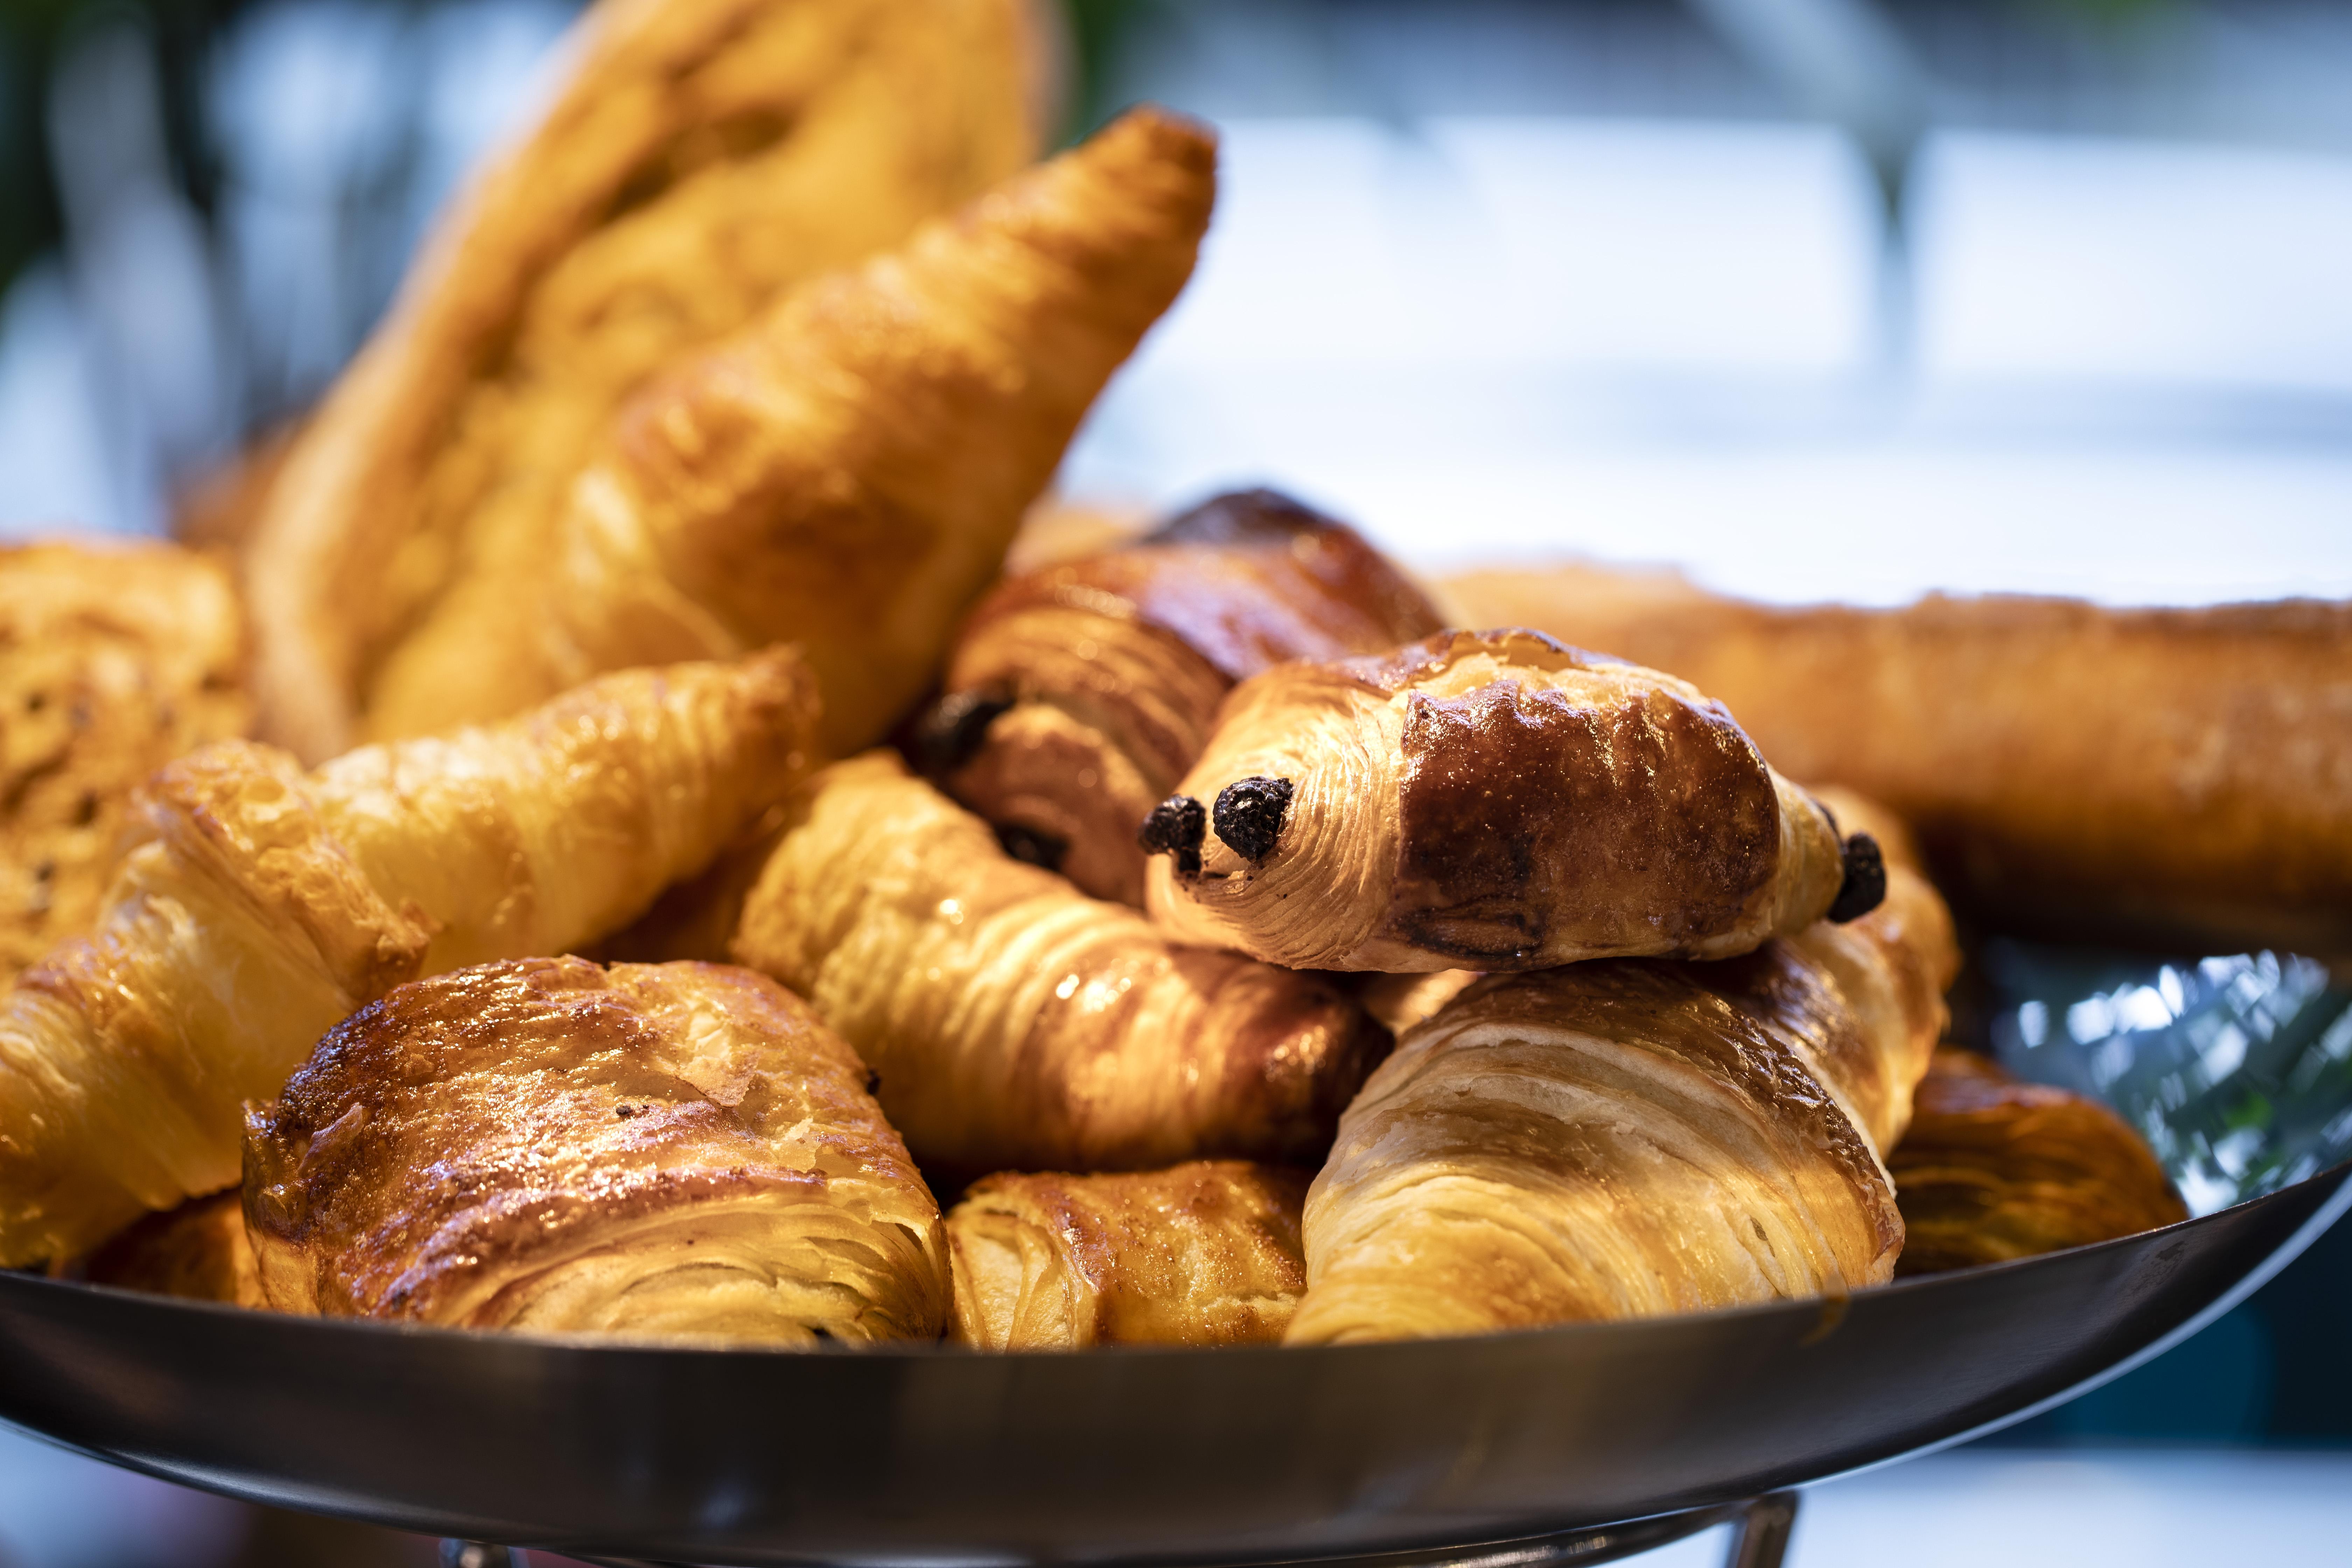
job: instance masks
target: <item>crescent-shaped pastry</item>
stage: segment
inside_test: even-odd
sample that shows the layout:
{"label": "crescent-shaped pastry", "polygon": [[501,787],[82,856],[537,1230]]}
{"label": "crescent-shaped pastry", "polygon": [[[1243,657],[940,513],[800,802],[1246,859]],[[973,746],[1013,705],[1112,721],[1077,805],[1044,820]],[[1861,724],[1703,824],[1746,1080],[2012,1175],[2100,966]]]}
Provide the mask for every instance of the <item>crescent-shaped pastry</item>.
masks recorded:
{"label": "crescent-shaped pastry", "polygon": [[[534,635],[516,590],[551,570],[553,525],[575,475],[624,400],[649,376],[742,326],[791,286],[867,258],[1030,162],[1051,117],[1042,89],[1052,22],[1032,0],[600,0],[567,40],[568,75],[531,132],[482,170],[441,219],[384,321],[299,436],[270,490],[246,561],[267,738],[314,763],[346,749],[387,654],[466,582],[488,583],[499,612],[480,628],[483,653]],[[573,682],[566,679],[503,708],[467,707],[448,721],[499,719]]]}
{"label": "crescent-shaped pastry", "polygon": [[842,755],[879,739],[934,679],[957,620],[996,573],[1024,510],[1046,484],[1093,398],[1188,280],[1214,197],[1215,142],[1195,123],[1148,109],[1129,113],[1081,146],[1010,182],[856,271],[812,282],[726,342],[671,369],[625,410],[570,492],[549,550],[507,567],[485,562],[389,659],[368,710],[371,734],[413,734],[510,711],[601,669],[690,658],[724,658],[778,640],[793,640],[816,670],[825,700],[827,751]]}
{"label": "crescent-shaped pastry", "polygon": [[1888,904],[1842,931],[1838,963],[1827,963],[1801,938],[1717,963],[1610,960],[1483,980],[1403,1038],[1343,1116],[1338,1141],[1307,1198],[1303,1229],[1310,1284],[1286,1342],[1352,1342],[1652,1315],[1849,1291],[1891,1279],[1905,1231],[1880,1152],[1907,1118],[1911,1089],[1945,1021],[1940,1001],[1922,1016],[1854,1001],[1848,962],[1863,968],[1879,998],[1911,996],[1915,973],[1940,987],[1957,966],[1948,921],[1930,888],[1898,863]]}
{"label": "crescent-shaped pastry", "polygon": [[973,610],[950,657],[942,699],[923,727],[924,767],[956,798],[992,823],[1015,851],[1061,871],[1091,895],[1141,906],[1146,862],[1136,830],[1152,806],[1171,794],[1206,742],[1219,703],[1236,682],[1284,660],[1381,652],[1437,631],[1444,623],[1417,587],[1347,526],[1267,489],[1219,496],[1134,544],[1005,580]]}
{"label": "crescent-shaped pastry", "polygon": [[987,826],[907,772],[893,753],[873,752],[824,770],[793,797],[784,831],[745,905],[733,953],[808,997],[879,1074],[879,1101],[925,1166],[969,1175],[1009,1169],[1148,1169],[1212,1154],[1310,1164],[1326,1148],[1338,1113],[1389,1037],[1328,983],[1229,954],[1174,947],[1137,911],[1086,898],[1058,876],[1006,857]]}
{"label": "crescent-shaped pastry", "polygon": [[229,575],[213,560],[170,545],[57,542],[0,550],[0,715],[5,715],[5,746],[0,746],[0,984],[11,979],[64,938],[84,934],[97,922],[137,785],[157,768],[200,745],[245,733],[252,713],[244,688],[245,622]]}
{"label": "crescent-shaped pastry", "polygon": [[93,1283],[193,1300],[217,1301],[251,1308],[267,1307],[246,1228],[240,1194],[234,1189],[189,1202],[165,1213],[147,1215],[105,1244],[86,1260],[83,1276]]}
{"label": "crescent-shaped pastry", "polygon": [[1676,673],[1727,703],[1769,757],[1794,776],[1840,779],[1885,802],[1916,824],[1946,889],[1999,928],[2208,953],[2271,946],[2339,959],[2352,954],[2352,603],[2294,600],[2197,608],[2114,608],[2063,598],[1929,596],[1904,608],[1767,605],[1718,597],[1666,574],[1559,567],[1467,574],[1440,588],[1475,624],[1519,623]]}
{"label": "crescent-shaped pastry", "polygon": [[993,1351],[1079,1348],[1116,1344],[1218,1345],[1279,1342],[1306,1285],[1298,1218],[1309,1178],[1304,1172],[1233,1161],[1201,1161],[1150,1173],[1111,1174],[998,1174],[974,1184],[946,1220],[954,1275],[954,1340]]}
{"label": "crescent-shaped pastry", "polygon": [[1675,678],[1570,647],[1534,632],[1445,633],[1388,656],[1281,666],[1235,688],[1201,758],[1144,827],[1149,843],[1168,852],[1149,869],[1149,910],[1176,940],[1227,947],[1291,967],[1379,971],[1526,970],[1607,956],[1727,957],[1834,914],[1849,918],[1873,906],[1882,884],[1876,847],[1862,837],[1843,847],[1828,814],[1769,766],[1727,710]]}
{"label": "crescent-shaped pastry", "polygon": [[1943,1050],[1919,1086],[1909,1131],[1887,1158],[1908,1235],[1896,1273],[1920,1274],[2031,1256],[2130,1235],[2188,1218],[2188,1209],[2146,1142],[2107,1106],[2055,1087],[2016,1082],[1989,1059],[1966,1051]]}
{"label": "crescent-shaped pastry", "polygon": [[813,747],[814,694],[805,671],[787,650],[731,665],[692,665],[607,677],[503,726],[353,752],[310,774],[275,747],[233,741],[205,748],[158,773],[143,799],[145,843],[128,854],[94,934],[62,944],[0,1001],[0,1264],[79,1255],[141,1215],[235,1184],[243,1101],[272,1095],[328,1027],[397,984],[438,967],[583,944],[626,923],[669,882],[690,874],[795,783]]}
{"label": "crescent-shaped pastry", "polygon": [[602,967],[583,959],[522,959],[478,966],[402,986],[331,1030],[275,1101],[247,1114],[244,1203],[262,1288],[279,1310],[485,1328],[784,1342],[933,1339],[944,1325],[949,1292],[943,1231],[936,1202],[868,1092],[863,1064],[803,1003],[763,977],[719,964]]}

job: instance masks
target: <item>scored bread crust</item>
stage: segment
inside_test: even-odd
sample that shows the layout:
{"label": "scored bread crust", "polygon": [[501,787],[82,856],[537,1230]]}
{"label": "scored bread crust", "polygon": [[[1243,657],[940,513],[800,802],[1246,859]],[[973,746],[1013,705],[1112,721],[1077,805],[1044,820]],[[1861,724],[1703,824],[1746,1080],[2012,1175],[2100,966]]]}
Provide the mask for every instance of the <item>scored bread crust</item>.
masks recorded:
{"label": "scored bread crust", "polygon": [[946,1220],[955,1282],[952,1339],[988,1350],[1072,1349],[1111,1344],[1217,1345],[1279,1342],[1306,1284],[1298,1221],[1309,1177],[1304,1171],[1232,1161],[1200,1161],[1155,1172],[1130,1173],[999,1173],[974,1184]]}
{"label": "scored bread crust", "polygon": [[1684,681],[1520,630],[1446,633],[1384,657],[1280,666],[1237,687],[1222,710],[1213,737],[1180,787],[1205,807],[1244,779],[1286,780],[1290,792],[1277,840],[1255,861],[1212,832],[1196,875],[1157,857],[1149,870],[1148,906],[1155,921],[1181,941],[1233,947],[1287,966],[1351,970],[1524,970],[1611,955],[1729,957],[1809,925],[1827,912],[1845,877],[1839,837],[1825,812],[1767,764],[1727,710]]}
{"label": "scored bread crust", "polygon": [[494,963],[402,986],[332,1030],[275,1100],[248,1113],[243,1204],[268,1304],[281,1310],[486,1328],[788,1342],[936,1338],[949,1300],[944,1236],[935,1199],[868,1093],[858,1058],[797,998],[747,970],[696,963],[602,966],[569,957]]}
{"label": "scored bread crust", "polygon": [[266,736],[313,763],[345,748],[382,659],[466,570],[528,572],[548,556],[547,531],[583,454],[625,395],[668,361],[735,330],[789,285],[867,257],[1032,159],[1047,119],[1046,14],[1027,0],[604,0],[574,30],[567,78],[533,132],[483,170],[443,218],[384,321],[295,441],[245,556]]}

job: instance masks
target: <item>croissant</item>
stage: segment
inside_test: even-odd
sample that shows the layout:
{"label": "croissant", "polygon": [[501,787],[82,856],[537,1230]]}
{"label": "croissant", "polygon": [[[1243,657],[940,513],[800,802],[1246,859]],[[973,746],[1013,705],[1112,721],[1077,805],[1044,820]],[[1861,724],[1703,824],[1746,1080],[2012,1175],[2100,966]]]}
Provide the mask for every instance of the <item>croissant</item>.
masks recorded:
{"label": "croissant", "polygon": [[601,669],[686,658],[724,657],[788,637],[810,658],[825,697],[827,750],[840,755],[877,740],[935,676],[956,620],[995,574],[1024,509],[1045,486],[1095,395],[1188,279],[1214,195],[1214,142],[1192,122],[1141,110],[859,269],[797,290],[742,332],[667,374],[627,408],[572,491],[545,556],[463,584],[388,661],[366,719],[373,734],[406,734],[511,710]]}
{"label": "croissant", "polygon": [[1441,586],[1464,615],[1525,625],[1677,673],[1728,703],[1774,763],[1798,776],[1842,779],[1913,819],[1948,891],[2000,928],[2209,952],[2267,947],[2352,957],[2352,604],[2298,600],[2191,609],[2115,609],[2060,598],[1930,596],[1905,608],[1777,607],[1720,598],[1672,577],[1560,568],[1463,575]]}
{"label": "croissant", "polygon": [[1295,1163],[1319,1157],[1339,1113],[1389,1037],[1326,982],[1230,955],[1173,947],[1136,911],[1085,898],[1056,875],[1007,858],[986,826],[908,773],[893,754],[876,752],[824,770],[793,797],[782,835],[745,904],[733,954],[806,996],[879,1074],[878,1100],[924,1166],[968,1175],[1007,1169],[1149,1169],[1210,1154]]}
{"label": "croissant", "polygon": [[1680,679],[1569,647],[1536,632],[1445,633],[1388,656],[1278,667],[1235,688],[1193,770],[1145,826],[1150,844],[1168,853],[1149,870],[1148,908],[1176,941],[1227,946],[1291,967],[1407,972],[1449,969],[1521,970],[1611,955],[1730,956],[1833,913],[1848,919],[1872,906],[1882,884],[1877,847],[1861,837],[1843,847],[1827,814],[1767,764],[1727,712]]}
{"label": "croissant", "polygon": [[164,545],[84,544],[62,541],[0,550],[0,713],[5,713],[5,747],[0,747],[0,983],[13,978],[62,939],[84,933],[97,922],[136,784],[162,764],[202,744],[244,733],[252,715],[244,687],[245,622],[227,573],[199,554]]}
{"label": "croissant", "polygon": [[[739,329],[790,286],[868,257],[1030,161],[1050,115],[1042,89],[1051,23],[1034,0],[603,0],[569,40],[569,75],[531,134],[480,173],[442,220],[386,319],[300,434],[268,496],[246,559],[267,736],[313,763],[345,750],[387,655],[454,593],[486,595],[499,612],[519,608],[519,587],[549,570],[554,523],[572,479],[625,397],[658,370]],[[533,630],[522,614],[491,615],[479,628],[485,666]],[[566,680],[499,710],[471,707],[453,719],[500,718],[566,685]]]}
{"label": "croissant", "polygon": [[[1880,1153],[1907,1117],[1910,1090],[1945,1021],[1939,994],[1957,964],[1948,919],[1925,881],[1895,864],[1887,903],[1851,926],[1833,929],[1838,963],[1825,962],[1812,931],[1718,963],[1612,960],[1484,979],[1404,1037],[1344,1114],[1333,1152],[1311,1188],[1302,1221],[1309,1284],[1286,1342],[1351,1342],[1661,1314],[1851,1290],[1891,1278],[1905,1230]],[[1881,997],[1916,998],[1921,976],[1939,994],[1922,1014],[1855,1005],[1849,963],[1864,970]]]}
{"label": "croissant", "polygon": [[2108,1107],[2058,1088],[2016,1082],[1988,1059],[1965,1051],[1943,1050],[1919,1086],[1910,1131],[1887,1158],[1908,1236],[1896,1272],[1907,1276],[2032,1256],[2133,1234],[2187,1219],[2186,1206],[2146,1142]]}
{"label": "croissant", "polygon": [[244,1204],[259,1276],[269,1303],[282,1310],[476,1327],[789,1342],[936,1338],[950,1300],[944,1235],[936,1201],[868,1093],[858,1058],[799,1001],[763,977],[719,964],[603,967],[570,957],[488,963],[399,987],[331,1031],[276,1100],[247,1117]]}
{"label": "croissant", "polygon": [[147,841],[126,857],[97,931],[57,949],[0,1003],[0,1264],[79,1255],[140,1215],[235,1184],[242,1101],[273,1094],[327,1027],[417,973],[520,952],[562,951],[622,925],[793,784],[813,740],[814,691],[793,656],[782,650],[735,666],[693,665],[608,677],[504,726],[359,752],[307,775],[288,753],[250,742],[219,742],[158,773],[142,804]]}
{"label": "croissant", "polygon": [[1065,1349],[1113,1344],[1213,1345],[1278,1342],[1306,1284],[1298,1226],[1307,1180],[1305,1173],[1235,1161],[1201,1161],[1157,1172],[1126,1174],[998,1174],[976,1183],[946,1220],[954,1279],[953,1339],[988,1350]]}
{"label": "croissant", "polygon": [[925,766],[954,797],[992,822],[1018,851],[1068,876],[1084,892],[1140,906],[1146,867],[1136,827],[1189,769],[1206,742],[1219,703],[1235,682],[1286,659],[1381,652],[1436,631],[1444,624],[1418,589],[1349,528],[1269,490],[1223,495],[1176,519],[1139,543],[1013,577],[992,591],[968,619],[949,663],[944,698],[923,727]]}
{"label": "croissant", "polygon": [[246,1229],[240,1194],[233,1190],[190,1201],[168,1212],[147,1215],[108,1242],[86,1260],[83,1272],[90,1282],[145,1292],[256,1308],[267,1307]]}

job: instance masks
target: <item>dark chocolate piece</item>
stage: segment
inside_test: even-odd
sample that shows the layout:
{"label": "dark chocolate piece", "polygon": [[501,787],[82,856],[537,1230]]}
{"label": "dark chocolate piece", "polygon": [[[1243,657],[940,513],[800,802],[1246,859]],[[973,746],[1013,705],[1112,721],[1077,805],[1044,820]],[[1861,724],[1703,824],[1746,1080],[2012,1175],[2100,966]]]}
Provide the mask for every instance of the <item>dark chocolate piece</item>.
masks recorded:
{"label": "dark chocolate piece", "polygon": [[1174,857],[1176,872],[1181,875],[1197,875],[1202,868],[1201,849],[1207,829],[1207,815],[1198,799],[1179,794],[1163,801],[1149,813],[1139,829],[1138,842],[1147,854],[1169,853]]}
{"label": "dark chocolate piece", "polygon": [[1262,861],[1275,850],[1295,788],[1288,779],[1259,777],[1238,780],[1221,790],[1214,805],[1213,825],[1220,840],[1253,863]]}
{"label": "dark chocolate piece", "polygon": [[915,764],[928,776],[937,779],[955,771],[977,752],[992,722],[1014,705],[1014,698],[1001,689],[985,689],[949,694],[939,700],[917,723],[912,740]]}
{"label": "dark chocolate piece", "polygon": [[1857,833],[1844,839],[1843,849],[1844,877],[1838,892],[1825,917],[1832,921],[1844,924],[1876,909],[1885,897],[1887,879],[1883,854],[1876,841],[1867,833]]}

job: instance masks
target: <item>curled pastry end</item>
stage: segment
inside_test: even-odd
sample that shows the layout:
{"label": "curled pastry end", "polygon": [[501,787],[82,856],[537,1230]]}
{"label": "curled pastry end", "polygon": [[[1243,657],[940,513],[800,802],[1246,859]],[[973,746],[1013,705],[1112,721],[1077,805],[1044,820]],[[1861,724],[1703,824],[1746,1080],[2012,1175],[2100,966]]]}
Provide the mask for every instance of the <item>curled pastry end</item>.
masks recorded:
{"label": "curled pastry end", "polygon": [[1243,858],[1254,863],[1264,860],[1276,848],[1295,788],[1289,780],[1258,776],[1235,781],[1221,791],[1214,805],[1213,826],[1220,839]]}
{"label": "curled pastry end", "polygon": [[937,779],[955,771],[977,752],[991,723],[1015,704],[1012,694],[1000,689],[982,689],[947,694],[919,719],[912,739],[915,763],[927,775]]}
{"label": "curled pastry end", "polygon": [[1174,857],[1176,872],[1181,875],[1197,875],[1202,868],[1201,848],[1207,830],[1207,815],[1197,798],[1177,794],[1160,803],[1146,816],[1139,831],[1138,842],[1147,854],[1169,853]]}
{"label": "curled pastry end", "polygon": [[1883,854],[1875,839],[1866,833],[1855,833],[1844,840],[1843,847],[1843,880],[1825,917],[1832,922],[1842,923],[1853,921],[1876,909],[1885,897],[1887,879]]}

